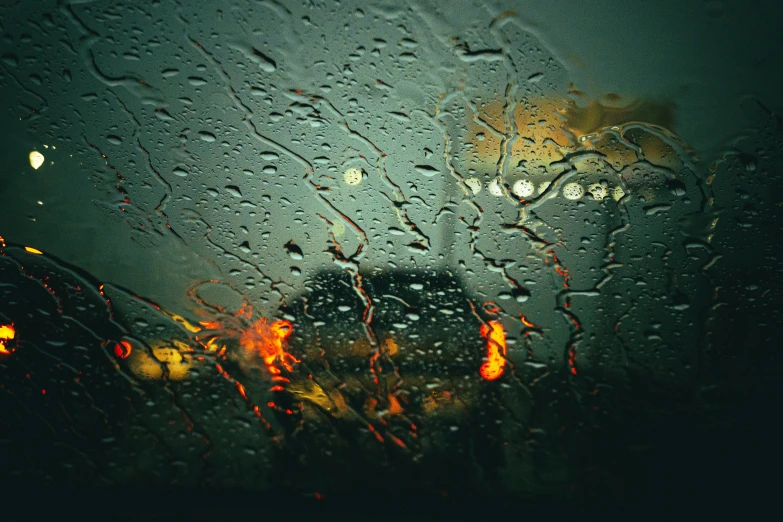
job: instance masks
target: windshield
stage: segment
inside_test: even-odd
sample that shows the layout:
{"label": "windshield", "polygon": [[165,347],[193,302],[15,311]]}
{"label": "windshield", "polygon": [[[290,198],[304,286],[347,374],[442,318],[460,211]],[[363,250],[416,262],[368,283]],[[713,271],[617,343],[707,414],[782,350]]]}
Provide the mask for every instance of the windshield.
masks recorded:
{"label": "windshield", "polygon": [[[775,396],[779,337],[781,178],[781,96],[768,79],[778,68],[772,6],[722,2],[636,6],[633,12],[605,3],[564,8],[538,1],[524,8],[513,2],[226,2],[39,0],[0,6],[0,85],[5,167],[0,182],[0,487],[112,491],[248,492],[318,502],[357,496],[596,502],[689,496],[684,485],[699,484],[698,495],[733,486],[754,459],[715,454],[745,444],[762,453],[755,416]],[[735,31],[750,43],[742,52],[731,45]]]}

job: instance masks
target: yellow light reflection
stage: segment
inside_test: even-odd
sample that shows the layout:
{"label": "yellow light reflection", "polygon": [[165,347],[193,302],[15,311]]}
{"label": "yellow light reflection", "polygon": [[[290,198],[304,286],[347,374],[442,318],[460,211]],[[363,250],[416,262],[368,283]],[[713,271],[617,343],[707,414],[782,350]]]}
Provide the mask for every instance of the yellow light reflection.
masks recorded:
{"label": "yellow light reflection", "polygon": [[11,350],[7,346],[7,342],[15,338],[15,330],[12,325],[0,325],[0,354],[10,354]]}
{"label": "yellow light reflection", "polygon": [[41,167],[44,162],[45,158],[40,152],[36,151],[29,152],[29,161],[32,168],[36,170]]}
{"label": "yellow light reflection", "polygon": [[141,348],[131,350],[127,357],[129,369],[137,378],[144,380],[158,380],[164,378],[164,369],[168,370],[167,380],[177,381],[186,380],[189,376],[189,372],[193,365],[192,348],[181,341],[173,340],[168,343],[151,344],[152,354]]}

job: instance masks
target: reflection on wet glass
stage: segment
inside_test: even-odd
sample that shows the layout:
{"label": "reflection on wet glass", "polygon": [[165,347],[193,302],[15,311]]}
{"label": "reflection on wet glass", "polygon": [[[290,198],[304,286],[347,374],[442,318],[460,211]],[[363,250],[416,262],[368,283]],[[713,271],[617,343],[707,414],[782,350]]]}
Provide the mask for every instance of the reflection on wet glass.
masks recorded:
{"label": "reflection on wet glass", "polygon": [[[708,162],[676,134],[677,105],[670,99],[633,99],[612,94],[593,100],[570,84],[567,71],[514,13],[466,3],[458,19],[425,1],[406,8],[370,3],[305,7],[259,1],[235,8],[214,1],[201,7],[64,2],[40,36],[29,37],[24,24],[7,23],[0,80],[28,140],[52,144],[46,169],[18,176],[46,206],[18,213],[48,231],[28,236],[19,225],[0,239],[0,375],[8,403],[2,426],[22,426],[6,465],[13,477],[49,483],[235,486],[319,494],[378,488],[566,495],[589,490],[589,442],[616,428],[616,418],[648,393],[677,396],[720,385],[705,373],[725,355],[725,292],[752,293],[762,303],[776,292],[742,282],[737,236],[760,233],[781,211],[763,185],[737,181],[763,171],[779,184],[778,116],[754,104],[758,125],[753,139]],[[619,467],[600,478],[603,485],[623,482]],[[26,159],[36,171],[46,160],[35,150]],[[778,260],[770,254],[760,271],[772,272]],[[34,55],[11,51],[37,41]]]}

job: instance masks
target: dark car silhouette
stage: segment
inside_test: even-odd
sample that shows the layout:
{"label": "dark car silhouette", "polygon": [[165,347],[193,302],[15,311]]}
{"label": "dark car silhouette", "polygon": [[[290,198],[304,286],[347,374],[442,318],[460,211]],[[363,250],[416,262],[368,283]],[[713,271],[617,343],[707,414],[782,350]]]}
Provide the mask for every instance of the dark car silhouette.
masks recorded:
{"label": "dark car silhouette", "polygon": [[[500,323],[492,318],[492,306],[483,307],[468,295],[457,277],[445,270],[397,270],[355,275],[345,271],[325,270],[308,280],[302,293],[280,311],[293,330],[287,341],[287,352],[297,361],[281,371],[273,401],[276,417],[285,432],[283,475],[290,488],[324,487],[318,469],[329,475],[332,490],[398,489],[403,488],[449,490],[493,486],[502,458],[497,397],[506,367],[505,340]],[[378,480],[367,482],[368,470]]]}

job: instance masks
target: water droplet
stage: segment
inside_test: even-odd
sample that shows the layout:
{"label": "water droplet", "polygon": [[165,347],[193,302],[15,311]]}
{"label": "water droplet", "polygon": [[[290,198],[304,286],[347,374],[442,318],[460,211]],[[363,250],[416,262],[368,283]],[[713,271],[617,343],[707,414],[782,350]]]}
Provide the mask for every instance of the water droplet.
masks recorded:
{"label": "water droplet", "polygon": [[594,183],[588,187],[588,191],[595,200],[602,200],[606,198],[608,194],[608,191],[606,187],[600,183]]}
{"label": "water droplet", "polygon": [[526,198],[532,196],[535,190],[534,184],[528,180],[518,180],[513,184],[512,190],[515,195],[520,198]]}
{"label": "water droplet", "polygon": [[283,246],[289,254],[292,259],[297,260],[303,260],[303,253],[300,247],[291,240]]}
{"label": "water droplet", "polygon": [[474,194],[478,194],[481,190],[481,182],[476,178],[469,178],[465,180],[465,184],[473,193]]}
{"label": "water droplet", "polygon": [[653,205],[643,208],[648,216],[668,211],[672,206],[669,204],[656,204],[658,205]]}
{"label": "water droplet", "polygon": [[677,196],[682,196],[686,194],[686,189],[685,184],[677,180],[670,180],[665,181],[667,187],[672,195]]}
{"label": "water droplet", "polygon": [[440,171],[432,166],[426,165],[415,165],[415,170],[421,174],[426,177],[432,177]]}
{"label": "water droplet", "polygon": [[361,183],[362,179],[362,171],[357,168],[349,168],[343,173],[343,178],[346,184],[351,185],[357,185]]}
{"label": "water droplet", "polygon": [[44,162],[45,158],[40,152],[36,151],[32,151],[29,155],[29,161],[32,168],[36,170],[41,167]]}
{"label": "water droplet", "polygon": [[580,184],[575,182],[567,183],[563,188],[563,195],[566,199],[571,200],[577,200],[585,195],[585,190]]}

